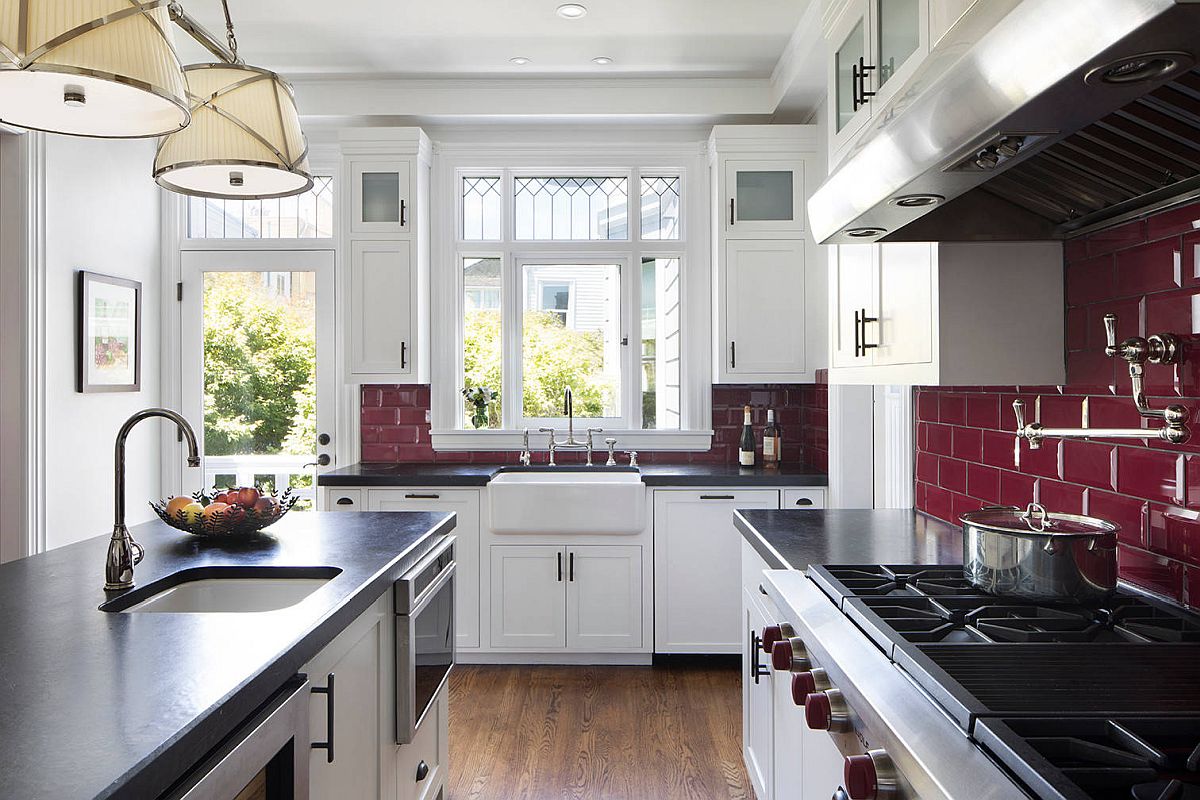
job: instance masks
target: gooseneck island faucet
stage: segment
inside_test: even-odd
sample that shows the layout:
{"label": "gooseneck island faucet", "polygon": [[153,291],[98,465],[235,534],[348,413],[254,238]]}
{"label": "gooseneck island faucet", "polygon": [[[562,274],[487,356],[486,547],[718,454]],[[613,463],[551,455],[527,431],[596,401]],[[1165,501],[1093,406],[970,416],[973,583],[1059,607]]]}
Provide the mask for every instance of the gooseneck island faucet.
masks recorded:
{"label": "gooseneck island faucet", "polygon": [[121,426],[116,437],[114,457],[115,476],[114,499],[114,526],[107,553],[105,565],[105,591],[114,591],[128,589],[134,585],[133,576],[134,566],[142,560],[144,553],[142,546],[135,542],[125,524],[125,444],[129,433],[138,422],[153,417],[161,417],[176,423],[188,446],[188,467],[199,467],[201,463],[194,431],[186,420],[176,412],[162,408],[149,408],[135,413]]}
{"label": "gooseneck island faucet", "polygon": [[568,419],[568,432],[566,440],[556,440],[554,427],[539,427],[539,432],[548,433],[549,466],[556,466],[555,455],[556,451],[561,449],[572,450],[586,450],[586,466],[593,466],[593,450],[594,444],[593,437],[595,433],[603,432],[603,428],[587,428],[586,441],[577,441],[574,436],[573,419],[573,397],[572,390],[569,386],[564,389],[564,414]]}
{"label": "gooseneck island faucet", "polygon": [[1147,338],[1131,337],[1118,344],[1116,337],[1117,316],[1110,313],[1103,317],[1106,335],[1105,355],[1119,357],[1128,363],[1132,397],[1136,409],[1143,418],[1163,421],[1164,426],[1156,428],[1088,428],[1087,401],[1083,402],[1083,428],[1045,428],[1037,420],[1038,414],[1035,408],[1035,421],[1026,423],[1024,400],[1017,399],[1012,403],[1017,423],[1017,434],[1028,441],[1030,449],[1039,449],[1043,437],[1082,438],[1086,437],[1160,439],[1170,444],[1185,444],[1190,438],[1190,431],[1187,425],[1190,411],[1180,404],[1171,404],[1161,409],[1151,408],[1147,402],[1144,386],[1144,364],[1168,365],[1182,362],[1183,348],[1177,337],[1171,334],[1154,334]]}

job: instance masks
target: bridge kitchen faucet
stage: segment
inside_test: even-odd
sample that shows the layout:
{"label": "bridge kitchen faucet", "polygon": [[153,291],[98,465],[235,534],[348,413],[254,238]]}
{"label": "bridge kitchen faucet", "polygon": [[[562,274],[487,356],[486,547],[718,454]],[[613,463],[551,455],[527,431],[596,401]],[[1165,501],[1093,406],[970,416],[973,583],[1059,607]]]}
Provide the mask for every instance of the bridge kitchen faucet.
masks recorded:
{"label": "bridge kitchen faucet", "polygon": [[199,467],[201,463],[194,431],[186,420],[176,412],[161,408],[148,408],[133,414],[120,428],[116,438],[115,449],[114,526],[107,553],[105,565],[105,591],[129,589],[134,585],[133,569],[143,558],[144,550],[132,537],[125,524],[125,444],[128,434],[138,422],[153,417],[166,418],[177,425],[187,443],[189,453],[187,463],[189,467]]}
{"label": "bridge kitchen faucet", "polygon": [[586,466],[593,466],[593,437],[595,433],[603,432],[603,428],[588,428],[586,441],[577,441],[574,436],[573,421],[573,399],[572,390],[569,386],[564,389],[564,414],[568,419],[568,432],[566,440],[556,440],[554,427],[539,428],[539,432],[548,433],[549,437],[548,447],[549,451],[549,466],[556,466],[555,454],[558,449],[576,450],[586,450]]}

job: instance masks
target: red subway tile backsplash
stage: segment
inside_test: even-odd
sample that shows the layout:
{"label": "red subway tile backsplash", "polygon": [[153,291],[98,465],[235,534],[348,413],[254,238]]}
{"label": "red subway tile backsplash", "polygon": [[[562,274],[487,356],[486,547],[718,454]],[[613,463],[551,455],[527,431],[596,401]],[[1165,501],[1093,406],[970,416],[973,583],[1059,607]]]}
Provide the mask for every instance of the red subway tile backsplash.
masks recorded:
{"label": "red subway tile backsplash", "polygon": [[1119,567],[1123,579],[1177,601],[1200,607],[1200,439],[1180,447],[1157,440],[1046,439],[1040,451],[1017,445],[1012,400],[1024,399],[1027,418],[1032,422],[1040,401],[1041,422],[1048,426],[1079,427],[1085,418],[1089,427],[1158,427],[1158,421],[1145,421],[1133,406],[1126,363],[1104,355],[1104,314],[1116,313],[1118,338],[1173,332],[1185,343],[1185,361],[1176,367],[1147,364],[1144,381],[1152,408],[1181,402],[1195,417],[1200,414],[1200,202],[1065,243],[1067,383],[1063,386],[918,387],[914,390],[917,413],[916,508],[951,522],[968,503],[1026,504],[1036,498],[1053,511],[1087,513],[1119,524]]}

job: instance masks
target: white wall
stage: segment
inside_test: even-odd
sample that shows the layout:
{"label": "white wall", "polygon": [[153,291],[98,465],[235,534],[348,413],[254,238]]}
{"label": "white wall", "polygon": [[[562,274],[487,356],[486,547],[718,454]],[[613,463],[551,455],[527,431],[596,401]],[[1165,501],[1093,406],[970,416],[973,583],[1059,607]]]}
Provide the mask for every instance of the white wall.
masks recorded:
{"label": "white wall", "polygon": [[[110,141],[48,135],[45,148],[46,446],[46,547],[51,548],[112,531],[114,434],[132,412],[160,403],[159,190],[150,175],[154,152],[154,141]],[[76,271],[82,269],[142,281],[141,392],[80,394],[75,391]],[[127,522],[138,523],[154,516],[146,501],[160,496],[159,425],[170,424],[154,420],[142,423],[129,437],[127,448]]]}

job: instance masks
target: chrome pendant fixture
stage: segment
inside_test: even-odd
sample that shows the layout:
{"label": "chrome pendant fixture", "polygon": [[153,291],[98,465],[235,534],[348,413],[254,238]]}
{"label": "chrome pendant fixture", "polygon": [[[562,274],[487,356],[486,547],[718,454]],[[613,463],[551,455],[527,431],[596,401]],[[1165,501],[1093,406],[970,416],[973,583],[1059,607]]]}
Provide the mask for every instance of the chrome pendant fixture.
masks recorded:
{"label": "chrome pendant fixture", "polygon": [[313,181],[307,161],[308,151],[291,86],[274,72],[243,64],[237,54],[237,44],[226,3],[222,0],[226,18],[228,48],[234,63],[191,64],[183,69],[192,121],[189,127],[161,139],[156,155],[152,176],[165,189],[187,195],[218,198],[253,199],[281,197],[303,193],[312,187]]}
{"label": "chrome pendant fixture", "polygon": [[187,127],[190,118],[183,77],[175,48],[167,0],[0,0],[0,121],[25,128],[65,134],[105,138],[131,138],[161,136]]}

